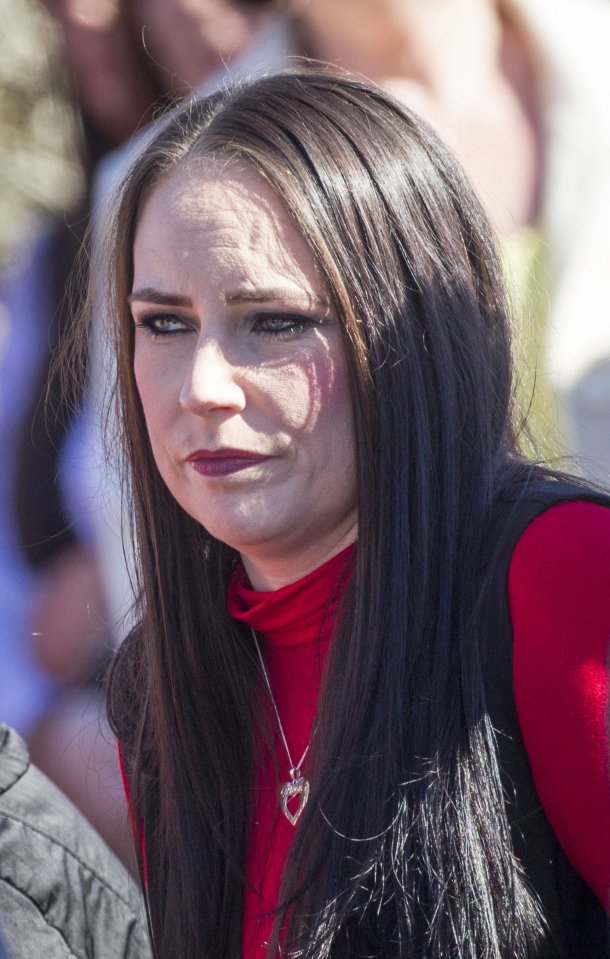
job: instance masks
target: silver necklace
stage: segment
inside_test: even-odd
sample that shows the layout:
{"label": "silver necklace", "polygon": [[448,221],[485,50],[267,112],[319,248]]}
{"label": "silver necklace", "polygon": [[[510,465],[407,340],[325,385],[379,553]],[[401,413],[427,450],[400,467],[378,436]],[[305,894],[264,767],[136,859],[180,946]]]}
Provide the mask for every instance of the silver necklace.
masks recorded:
{"label": "silver necklace", "polygon": [[[291,824],[295,826],[304,809],[309,797],[310,787],[309,781],[302,775],[301,768],[308,754],[311,744],[311,738],[308,743],[298,763],[293,763],[286,737],[263,658],[255,630],[251,626],[251,631],[257,651],[270,700],[273,707],[278,727],[288,760],[289,766],[290,781],[283,783],[279,791],[280,807],[285,816]],[[295,812],[291,812],[288,806],[288,802],[298,796],[298,805]]]}

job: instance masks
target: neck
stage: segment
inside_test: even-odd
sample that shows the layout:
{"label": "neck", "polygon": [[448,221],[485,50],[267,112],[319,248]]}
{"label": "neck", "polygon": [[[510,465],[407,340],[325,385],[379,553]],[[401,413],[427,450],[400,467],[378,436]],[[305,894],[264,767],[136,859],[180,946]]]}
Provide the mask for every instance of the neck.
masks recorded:
{"label": "neck", "polygon": [[356,541],[357,537],[357,528],[355,524],[340,534],[324,541],[318,541],[310,546],[303,546],[292,551],[283,551],[279,555],[276,550],[272,555],[266,555],[260,550],[255,552],[248,549],[240,552],[245,571],[254,590],[263,592],[274,591],[299,580],[319,567]]}

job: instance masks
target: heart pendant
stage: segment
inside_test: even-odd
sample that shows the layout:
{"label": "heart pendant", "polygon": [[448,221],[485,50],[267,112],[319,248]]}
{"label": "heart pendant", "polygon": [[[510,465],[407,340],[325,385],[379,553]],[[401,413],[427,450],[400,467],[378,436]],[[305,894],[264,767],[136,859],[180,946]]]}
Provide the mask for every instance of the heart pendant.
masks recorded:
{"label": "heart pendant", "polygon": [[[297,776],[294,780],[284,783],[280,790],[280,802],[282,811],[290,823],[295,826],[308,800],[310,788],[308,780],[301,776]],[[293,815],[288,806],[288,802],[295,797],[299,797],[298,801],[298,805]]]}

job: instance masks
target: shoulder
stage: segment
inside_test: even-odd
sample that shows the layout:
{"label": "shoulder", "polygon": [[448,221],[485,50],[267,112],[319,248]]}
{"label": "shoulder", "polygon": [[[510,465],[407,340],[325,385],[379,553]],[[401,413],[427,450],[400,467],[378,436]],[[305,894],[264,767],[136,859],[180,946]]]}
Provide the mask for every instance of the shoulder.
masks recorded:
{"label": "shoulder", "polygon": [[552,505],[526,525],[511,554],[508,579],[508,593],[513,640],[513,676],[515,701],[521,732],[538,794],[549,820],[568,858],[605,904],[610,883],[610,792],[607,773],[608,658],[610,642],[610,508],[599,503],[577,500]]}
{"label": "shoulder", "polygon": [[610,634],[610,509],[597,503],[577,500],[553,505],[530,522],[520,536],[511,555],[508,576],[508,595],[513,637],[513,671],[516,698],[522,722],[530,713],[539,716],[540,695],[554,695],[559,701],[562,696],[578,695],[586,698],[580,703],[598,714],[597,726],[605,714]]}
{"label": "shoulder", "polygon": [[[551,505],[532,520],[526,527],[519,538],[511,560],[511,567],[520,568],[525,564],[539,565],[542,560],[553,561],[557,549],[562,559],[571,558],[571,562],[590,563],[595,559],[603,560],[607,554],[610,543],[610,499],[605,503],[576,498]],[[549,554],[549,548],[554,552]]]}
{"label": "shoulder", "polygon": [[[561,622],[566,615],[581,630],[596,623],[603,634],[605,618],[610,631],[610,507],[584,500],[572,500],[552,505],[534,518],[521,533],[510,558],[508,583],[512,617],[544,619],[550,617]],[[605,641],[606,653],[609,635]]]}
{"label": "shoulder", "polygon": [[139,894],[126,871],[76,809],[46,777],[30,763],[26,745],[12,729],[0,724],[0,912],[7,945],[15,959],[33,955],[83,957],[100,954],[111,959],[140,959],[151,955]]}

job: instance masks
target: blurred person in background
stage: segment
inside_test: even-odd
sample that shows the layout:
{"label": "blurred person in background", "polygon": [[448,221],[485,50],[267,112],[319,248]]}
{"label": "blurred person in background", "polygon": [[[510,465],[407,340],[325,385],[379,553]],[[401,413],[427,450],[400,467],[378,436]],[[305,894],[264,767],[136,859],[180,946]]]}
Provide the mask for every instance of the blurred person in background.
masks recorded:
{"label": "blurred person in background", "polygon": [[608,114],[610,10],[601,0],[356,0],[292,0],[303,51],[379,82],[431,122],[465,168],[502,240],[506,267],[515,305],[520,397],[535,447],[547,457],[574,453],[579,471],[606,484],[610,476],[610,238],[605,224],[610,214],[610,118]]}
{"label": "blurred person in background", "polygon": [[53,357],[59,340],[79,312],[86,271],[84,258],[77,276],[73,268],[86,231],[92,177],[99,160],[150,118],[150,107],[161,91],[139,44],[135,42],[128,4],[105,0],[49,0],[46,5],[60,33],[62,55],[71,79],[82,130],[81,152],[85,189],[78,208],[41,222],[28,248],[13,252],[17,266],[6,270],[0,295],[9,327],[0,372],[0,415],[2,419],[2,457],[0,577],[7,608],[0,631],[4,678],[0,686],[0,715],[27,735],[34,759],[83,810],[116,849],[124,854],[124,835],[117,812],[122,808],[114,752],[99,734],[99,713],[96,679],[110,647],[103,587],[92,543],[92,505],[84,465],[70,453],[82,424],[72,418],[69,397],[62,397],[58,373],[53,371]]}

